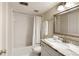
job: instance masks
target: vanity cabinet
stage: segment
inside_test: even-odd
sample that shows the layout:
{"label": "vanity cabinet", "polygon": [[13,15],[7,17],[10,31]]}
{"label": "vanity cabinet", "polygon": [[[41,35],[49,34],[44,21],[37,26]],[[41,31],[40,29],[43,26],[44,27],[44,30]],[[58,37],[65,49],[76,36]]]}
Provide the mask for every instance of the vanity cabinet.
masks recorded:
{"label": "vanity cabinet", "polygon": [[62,56],[64,55],[60,53],[53,48],[46,44],[47,43],[41,42],[41,48],[42,48],[41,52],[41,56]]}

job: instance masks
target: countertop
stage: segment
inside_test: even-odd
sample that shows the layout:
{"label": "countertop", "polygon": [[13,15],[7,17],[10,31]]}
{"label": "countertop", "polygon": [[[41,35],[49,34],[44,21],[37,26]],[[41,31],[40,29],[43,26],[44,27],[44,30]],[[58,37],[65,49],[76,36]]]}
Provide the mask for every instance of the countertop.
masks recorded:
{"label": "countertop", "polygon": [[[69,44],[61,42],[56,42],[58,41],[52,40],[48,41],[48,39],[42,39],[41,41],[45,43],[50,46],[50,47],[55,49],[62,54],[66,56],[79,56],[79,49],[78,48],[74,48],[76,47],[72,44]],[[76,49],[77,49],[77,50],[76,51]]]}

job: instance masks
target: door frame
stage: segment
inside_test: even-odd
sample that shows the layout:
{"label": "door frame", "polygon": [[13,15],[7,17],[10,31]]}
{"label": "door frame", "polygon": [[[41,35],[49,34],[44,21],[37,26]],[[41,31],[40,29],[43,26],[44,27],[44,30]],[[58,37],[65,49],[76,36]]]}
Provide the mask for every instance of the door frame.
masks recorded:
{"label": "door frame", "polygon": [[[12,51],[13,45],[13,7],[12,9],[7,1],[5,5],[6,5],[6,21],[5,21],[6,23],[5,27],[6,25],[6,40],[5,38],[6,44],[5,46],[6,52],[5,56],[12,56],[12,53],[13,49]],[[3,44],[4,44],[4,43],[3,42]]]}

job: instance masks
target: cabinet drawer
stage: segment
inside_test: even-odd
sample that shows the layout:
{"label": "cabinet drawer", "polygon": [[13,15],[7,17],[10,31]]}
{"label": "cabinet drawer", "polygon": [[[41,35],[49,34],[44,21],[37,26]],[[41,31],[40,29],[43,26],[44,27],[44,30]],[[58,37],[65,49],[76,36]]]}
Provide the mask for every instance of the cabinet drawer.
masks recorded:
{"label": "cabinet drawer", "polygon": [[41,54],[41,56],[50,56],[44,47],[42,47]]}

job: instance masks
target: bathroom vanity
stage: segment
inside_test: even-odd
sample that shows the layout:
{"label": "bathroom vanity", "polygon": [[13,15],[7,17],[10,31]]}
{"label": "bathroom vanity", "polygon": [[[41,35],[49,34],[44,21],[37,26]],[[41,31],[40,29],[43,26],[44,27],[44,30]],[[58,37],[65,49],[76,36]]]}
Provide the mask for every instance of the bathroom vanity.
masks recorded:
{"label": "bathroom vanity", "polygon": [[47,44],[45,42],[41,41],[41,48],[42,48],[41,52],[41,56],[64,56],[62,53],[58,52],[58,51]]}
{"label": "bathroom vanity", "polygon": [[78,47],[74,45],[73,44],[60,42],[53,40],[53,37],[51,40],[47,39],[42,39],[41,42],[41,56],[79,56],[79,52],[78,54],[79,50],[79,47]]}

